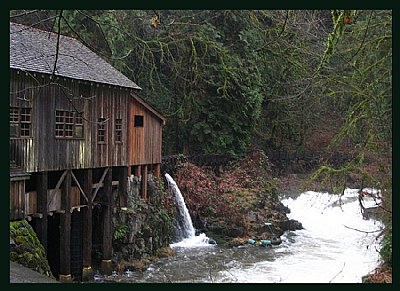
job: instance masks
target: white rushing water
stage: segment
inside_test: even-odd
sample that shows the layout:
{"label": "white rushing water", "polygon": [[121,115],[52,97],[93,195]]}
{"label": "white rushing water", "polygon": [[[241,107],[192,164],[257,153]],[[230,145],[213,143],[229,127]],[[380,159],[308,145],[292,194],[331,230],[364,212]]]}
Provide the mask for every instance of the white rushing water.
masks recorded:
{"label": "white rushing water", "polygon": [[168,185],[170,189],[175,196],[177,204],[178,210],[178,216],[176,226],[176,238],[177,242],[172,244],[171,243],[171,247],[189,247],[210,246],[209,242],[209,238],[203,233],[197,236],[195,234],[195,230],[188,210],[185,203],[184,199],[180,190],[173,178],[166,172],[165,176],[168,182]]}
{"label": "white rushing water", "polygon": [[[287,233],[282,237],[283,241],[281,246],[275,249],[275,261],[260,261],[246,268],[229,269],[229,274],[234,276],[237,282],[300,283],[354,283],[361,282],[363,276],[374,270],[379,265],[379,242],[376,238],[383,226],[379,221],[363,219],[359,206],[357,189],[346,189],[340,205],[337,195],[308,191],[295,198],[282,199],[282,203],[288,206],[291,212],[287,217],[300,221],[305,229]],[[365,202],[371,206],[376,205],[372,199]],[[229,276],[221,276],[222,283]]]}
{"label": "white rushing water", "polygon": [[[123,278],[122,282],[173,283],[331,283],[360,283],[363,276],[374,270],[379,264],[379,242],[376,238],[383,227],[382,223],[373,219],[367,220],[363,218],[359,205],[357,189],[347,189],[339,202],[339,196],[323,193],[309,191],[298,195],[294,197],[281,200],[292,212],[287,216],[302,223],[304,229],[286,232],[282,237],[282,244],[269,247],[264,247],[249,245],[238,247],[230,247],[208,244],[209,238],[203,233],[196,236],[189,213],[187,209],[181,193],[174,180],[166,173],[170,190],[176,197],[180,215],[178,220],[182,220],[179,232],[182,236],[177,242],[170,245],[174,250],[174,256],[160,259],[157,263],[153,264],[144,272],[134,272],[128,277],[124,274],[114,276],[118,279]],[[372,198],[364,197],[365,207],[371,207],[376,205]]]}

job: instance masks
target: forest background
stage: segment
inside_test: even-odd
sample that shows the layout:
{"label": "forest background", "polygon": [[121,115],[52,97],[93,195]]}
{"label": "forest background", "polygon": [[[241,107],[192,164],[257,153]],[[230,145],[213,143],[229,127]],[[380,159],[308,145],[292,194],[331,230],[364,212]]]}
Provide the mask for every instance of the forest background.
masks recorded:
{"label": "forest background", "polygon": [[351,176],[362,184],[383,190],[386,226],[382,256],[391,267],[392,253],[392,52],[392,10],[10,10],[10,21],[16,22],[71,36],[78,39],[122,72],[142,88],[139,95],[168,119],[163,132],[163,155],[181,154],[188,155],[215,154],[244,157],[254,148],[268,153],[313,152],[338,157],[343,154],[350,155],[352,159],[339,167],[323,162],[311,178],[327,181],[336,189],[343,188]]}

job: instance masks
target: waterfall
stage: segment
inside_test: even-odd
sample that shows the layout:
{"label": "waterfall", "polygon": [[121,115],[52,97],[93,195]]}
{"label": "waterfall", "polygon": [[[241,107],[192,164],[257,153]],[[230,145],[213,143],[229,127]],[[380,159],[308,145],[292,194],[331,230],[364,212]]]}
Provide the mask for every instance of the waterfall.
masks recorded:
{"label": "waterfall", "polygon": [[179,216],[177,220],[176,231],[176,240],[180,241],[187,238],[193,238],[195,235],[195,230],[189,213],[180,190],[176,183],[170,175],[166,173],[165,176],[168,182],[168,185],[175,196],[178,208],[178,214]]}
{"label": "waterfall", "polygon": [[170,246],[178,246],[187,247],[196,246],[209,245],[209,238],[203,233],[198,236],[195,235],[195,230],[188,210],[185,203],[184,199],[180,190],[173,178],[166,172],[165,176],[167,180],[169,188],[175,196],[176,201],[178,209],[178,216],[175,225],[175,240],[178,241]]}

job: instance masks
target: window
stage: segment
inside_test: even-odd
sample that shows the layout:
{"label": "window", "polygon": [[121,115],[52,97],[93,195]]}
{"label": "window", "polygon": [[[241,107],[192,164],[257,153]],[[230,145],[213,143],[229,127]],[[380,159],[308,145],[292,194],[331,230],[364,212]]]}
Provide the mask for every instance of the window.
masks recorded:
{"label": "window", "polygon": [[75,117],[75,131],[74,133],[75,137],[79,138],[83,138],[83,118],[81,114],[78,116],[77,114]]}
{"label": "window", "polygon": [[134,118],[134,127],[143,127],[144,125],[144,119],[142,115],[135,115]]}
{"label": "window", "polygon": [[105,118],[99,118],[98,121],[98,138],[98,142],[100,143],[104,143],[105,141]]}
{"label": "window", "polygon": [[64,126],[65,132],[64,130],[65,137],[73,137],[74,118],[74,116],[73,112],[70,112],[66,111],[65,114],[65,128]]}
{"label": "window", "polygon": [[31,108],[21,108],[11,107],[10,110],[10,137],[30,137],[31,135]]}
{"label": "window", "polygon": [[115,122],[115,140],[117,143],[121,143],[122,141],[122,119],[116,119]]}
{"label": "window", "polygon": [[75,112],[71,111],[61,110],[56,110],[56,122],[55,133],[56,137],[61,138],[83,138],[83,119],[80,113]]}

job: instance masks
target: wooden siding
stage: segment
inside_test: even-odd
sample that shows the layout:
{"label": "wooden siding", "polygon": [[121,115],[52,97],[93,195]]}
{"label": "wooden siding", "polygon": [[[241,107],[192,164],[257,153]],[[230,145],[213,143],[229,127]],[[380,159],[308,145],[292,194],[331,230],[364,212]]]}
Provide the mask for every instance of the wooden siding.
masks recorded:
{"label": "wooden siding", "polygon": [[25,217],[25,183],[24,179],[19,181],[10,181],[10,214],[9,219],[12,220],[17,220],[24,219]]}
{"label": "wooden siding", "polygon": [[[96,167],[117,166],[128,165],[127,153],[128,151],[127,124],[128,101],[129,95],[129,91],[102,85],[92,87],[93,95],[97,97],[92,99],[89,106],[93,122],[91,134],[90,139],[91,137],[93,148],[93,166]],[[104,142],[98,143],[98,137],[97,122],[99,118],[105,118],[105,127],[106,133]],[[115,122],[117,118],[122,120],[122,142],[116,142],[115,131]]]}
{"label": "wooden siding", "polygon": [[[10,155],[19,163],[12,170],[27,172],[55,171],[67,169],[99,168],[103,167],[136,165],[161,163],[161,149],[162,127],[164,121],[136,99],[131,96],[132,92],[126,89],[102,84],[88,83],[83,83],[88,89],[86,96],[80,97],[80,88],[82,81],[64,78],[51,79],[48,75],[11,70],[10,93],[10,107],[31,107],[31,138],[10,138]],[[83,138],[55,138],[56,110],[75,111],[83,112]],[[98,142],[97,121],[102,117],[105,121],[105,140],[102,144]],[[144,115],[144,127],[135,129],[133,122],[134,115]],[[121,126],[122,138],[120,142],[116,142],[116,136],[115,123],[117,118],[122,120]]]}
{"label": "wooden siding", "polygon": [[[129,163],[132,165],[157,164],[161,163],[162,130],[163,119],[161,120],[155,116],[146,108],[140,104],[133,98],[130,100],[130,106],[129,119],[128,123],[130,127],[129,138],[129,142],[130,146],[129,151]],[[143,127],[134,127],[134,121],[135,115],[143,116]]]}
{"label": "wooden siding", "polygon": [[30,215],[38,213],[37,206],[37,191],[29,191],[31,192],[27,192],[25,196],[25,209],[26,215]]}

